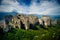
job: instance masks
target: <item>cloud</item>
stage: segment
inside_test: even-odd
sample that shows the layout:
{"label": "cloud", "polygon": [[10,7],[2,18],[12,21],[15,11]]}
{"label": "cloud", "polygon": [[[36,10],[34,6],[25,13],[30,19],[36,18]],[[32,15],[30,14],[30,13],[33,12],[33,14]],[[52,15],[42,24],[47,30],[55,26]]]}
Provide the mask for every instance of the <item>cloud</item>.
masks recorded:
{"label": "cloud", "polygon": [[60,8],[60,7],[53,7],[55,8],[51,8],[46,10],[42,12],[40,12],[44,15],[47,15],[45,14],[50,15],[60,15],[60,10],[59,12]]}
{"label": "cloud", "polygon": [[46,0],[48,1],[42,0],[38,3],[37,4],[37,0],[32,0],[30,6],[26,6],[23,2],[24,5],[20,5],[20,3],[16,0],[3,0],[2,3],[2,5],[0,5],[0,12],[11,12],[15,11],[19,13],[28,14],[33,14],[46,15],[60,15],[60,10],[59,12],[60,8],[60,4],[59,6],[56,1],[52,0],[54,1],[50,1]]}
{"label": "cloud", "polygon": [[14,6],[18,4],[17,3],[11,0],[3,0],[1,5],[0,6],[0,12],[12,12],[14,10]]}
{"label": "cloud", "polygon": [[[57,9],[57,13],[58,11],[60,8],[60,6],[55,3],[57,2],[54,2],[54,3],[50,1],[51,2],[47,1],[42,1],[38,4],[36,4],[36,1],[33,1],[31,6],[30,7],[30,11],[28,11],[32,14],[36,14],[43,15],[53,15],[58,14],[56,15],[60,15],[60,14],[56,13],[55,12]],[[54,14],[54,13],[55,13],[55,14]]]}
{"label": "cloud", "polygon": [[15,0],[3,0],[2,3],[2,5],[0,7],[0,12],[11,12],[15,11],[19,13],[26,13],[28,7],[24,5],[22,6],[23,5],[19,5],[19,3]]}

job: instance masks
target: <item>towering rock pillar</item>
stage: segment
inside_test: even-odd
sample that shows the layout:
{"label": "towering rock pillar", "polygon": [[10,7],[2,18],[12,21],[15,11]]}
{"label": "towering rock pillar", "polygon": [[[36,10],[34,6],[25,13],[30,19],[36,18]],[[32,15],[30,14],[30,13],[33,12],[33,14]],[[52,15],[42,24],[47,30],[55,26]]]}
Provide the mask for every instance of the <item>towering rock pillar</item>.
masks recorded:
{"label": "towering rock pillar", "polygon": [[7,24],[6,26],[5,18],[4,20],[4,28],[6,28]]}
{"label": "towering rock pillar", "polygon": [[9,24],[12,18],[12,15],[8,15],[4,17],[4,31],[7,31],[11,29],[10,24]]}
{"label": "towering rock pillar", "polygon": [[23,18],[26,19],[24,21],[25,29],[28,30],[29,28],[29,21],[27,17]]}
{"label": "towering rock pillar", "polygon": [[13,18],[14,22],[13,24],[15,25],[12,27],[17,28],[21,29],[21,26],[20,19],[19,19],[16,17]]}

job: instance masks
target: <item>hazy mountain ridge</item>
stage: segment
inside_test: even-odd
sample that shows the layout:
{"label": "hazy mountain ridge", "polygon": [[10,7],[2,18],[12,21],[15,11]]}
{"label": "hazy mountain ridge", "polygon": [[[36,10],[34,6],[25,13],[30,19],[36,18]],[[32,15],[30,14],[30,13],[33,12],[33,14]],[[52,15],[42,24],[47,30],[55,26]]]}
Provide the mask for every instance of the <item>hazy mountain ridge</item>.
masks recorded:
{"label": "hazy mountain ridge", "polygon": [[[4,16],[9,15],[16,15],[18,13],[14,12],[0,12],[0,20],[3,20]],[[60,19],[60,15],[47,15],[49,16],[53,19]],[[39,18],[43,15],[33,14],[31,14],[38,17]],[[30,14],[25,14],[28,15]]]}
{"label": "hazy mountain ridge", "polygon": [[9,15],[14,15],[18,13],[12,12],[0,12],[0,20],[3,20],[4,18],[4,16]]}
{"label": "hazy mountain ridge", "polygon": [[[60,19],[60,15],[48,15],[46,16],[50,16],[51,19]],[[33,15],[38,17],[39,18],[40,18],[44,15],[33,14]]]}

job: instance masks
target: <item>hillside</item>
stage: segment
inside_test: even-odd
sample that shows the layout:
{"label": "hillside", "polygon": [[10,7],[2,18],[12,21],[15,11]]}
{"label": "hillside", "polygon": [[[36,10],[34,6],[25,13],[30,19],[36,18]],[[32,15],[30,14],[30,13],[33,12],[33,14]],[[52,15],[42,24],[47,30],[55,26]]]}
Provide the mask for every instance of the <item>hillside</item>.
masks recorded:
{"label": "hillside", "polygon": [[14,28],[16,29],[12,28],[9,32],[3,33],[1,28],[0,30],[0,40],[59,40],[60,38],[60,26],[58,25],[54,26],[52,26],[47,29],[44,29],[39,26],[38,25],[39,29],[40,30],[31,30],[33,29],[27,30],[22,29]]}
{"label": "hillside", "polygon": [[[47,26],[48,28],[45,28],[40,25],[34,25],[35,27],[32,28],[27,30],[24,29],[20,29],[17,27],[17,28],[13,28],[13,26],[10,26],[8,25],[8,27],[11,27],[11,29],[9,29],[9,31],[5,32],[5,30],[3,28],[0,28],[0,38],[1,40],[59,40],[60,37],[60,20],[58,20],[58,22],[57,25],[51,25],[51,26]],[[15,15],[15,13],[13,13],[13,14],[12,13],[7,13],[5,14],[5,13],[2,13],[0,14],[1,17],[0,17],[0,20],[3,20],[4,18],[3,17],[7,15],[11,15],[12,14],[12,15]],[[53,15],[50,15],[51,19],[60,19],[60,16],[58,15],[58,16],[55,16],[55,15],[54,16]],[[40,15],[36,15],[34,14],[34,16],[37,16],[39,19],[42,15],[40,16]],[[14,20],[16,21],[17,19],[16,19],[16,15]],[[34,19],[33,16],[32,19]],[[26,18],[24,18],[24,21]],[[38,29],[35,29],[35,27]],[[23,27],[23,25],[21,27]],[[32,27],[31,25],[30,27]],[[33,20],[32,21],[33,22]],[[22,18],[23,18],[23,17]],[[16,20],[15,19],[16,19]],[[36,20],[35,20],[36,21]],[[25,22],[26,23],[26,22]],[[18,24],[18,23],[17,23]],[[16,24],[15,24],[16,25]],[[3,27],[3,26],[2,27]],[[29,26],[28,26],[29,27]]]}

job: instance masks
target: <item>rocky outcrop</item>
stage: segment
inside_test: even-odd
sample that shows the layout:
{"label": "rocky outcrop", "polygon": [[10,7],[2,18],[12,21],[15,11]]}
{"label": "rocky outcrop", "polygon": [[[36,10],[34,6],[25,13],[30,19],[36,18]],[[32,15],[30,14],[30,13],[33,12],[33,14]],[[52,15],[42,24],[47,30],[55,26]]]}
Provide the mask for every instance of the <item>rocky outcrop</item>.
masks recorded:
{"label": "rocky outcrop", "polygon": [[22,14],[18,14],[12,17],[11,15],[5,17],[4,26],[5,27],[9,26],[7,25],[13,26],[13,28],[17,28],[22,29],[20,28],[24,26],[27,31],[30,27],[30,24],[34,25],[38,22],[38,18],[35,16],[31,15],[27,16]]}
{"label": "rocky outcrop", "polygon": [[29,23],[34,25],[35,24],[38,22],[38,18],[36,16],[30,15],[28,16],[29,20]]}
{"label": "rocky outcrop", "polygon": [[57,20],[55,19],[56,20],[51,20],[51,25],[57,25]]}
{"label": "rocky outcrop", "polygon": [[50,25],[50,20],[51,20],[49,16],[42,16],[41,19],[43,21],[43,25],[47,26]]}
{"label": "rocky outcrop", "polygon": [[[22,14],[18,14],[14,16],[11,15],[5,16],[4,21],[5,19],[4,24],[4,28],[9,28],[9,26],[12,26],[13,28],[17,28],[21,29],[23,27],[27,30],[31,27],[33,27],[30,25],[36,25],[38,22],[40,25],[49,26],[51,25],[51,20],[49,16],[42,16],[39,20],[36,16],[30,15],[27,16]],[[55,22],[56,24],[56,21]],[[53,23],[54,23],[54,22],[53,21]]]}
{"label": "rocky outcrop", "polygon": [[42,16],[39,20],[39,23],[44,26],[46,27],[44,28],[49,28],[46,26],[50,26],[51,24],[51,20],[49,16],[44,16],[46,15]]}
{"label": "rocky outcrop", "polygon": [[12,17],[14,16],[11,15],[6,15],[4,18],[4,26],[3,30],[6,31],[10,30],[11,26],[10,28],[10,22],[12,21]]}
{"label": "rocky outcrop", "polygon": [[57,20],[53,19],[53,20],[48,16],[44,16],[46,15],[42,16],[39,20],[39,24],[45,26],[43,27],[48,28],[48,26],[54,25],[52,26],[54,26],[57,24]]}

